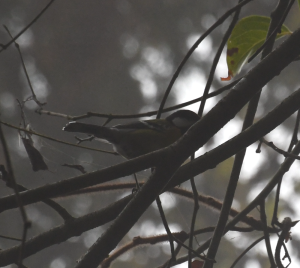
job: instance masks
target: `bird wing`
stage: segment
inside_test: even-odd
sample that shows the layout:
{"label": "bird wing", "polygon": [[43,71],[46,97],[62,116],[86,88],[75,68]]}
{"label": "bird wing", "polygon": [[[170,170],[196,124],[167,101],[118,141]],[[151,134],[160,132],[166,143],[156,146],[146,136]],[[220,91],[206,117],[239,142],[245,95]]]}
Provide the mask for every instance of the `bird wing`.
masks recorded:
{"label": "bird wing", "polygon": [[136,130],[140,130],[151,129],[160,132],[164,130],[163,120],[157,119],[159,120],[156,119],[152,120],[147,120],[143,121],[143,120],[127,124],[122,125],[118,125],[111,127],[114,128],[115,128],[119,130],[132,131]]}

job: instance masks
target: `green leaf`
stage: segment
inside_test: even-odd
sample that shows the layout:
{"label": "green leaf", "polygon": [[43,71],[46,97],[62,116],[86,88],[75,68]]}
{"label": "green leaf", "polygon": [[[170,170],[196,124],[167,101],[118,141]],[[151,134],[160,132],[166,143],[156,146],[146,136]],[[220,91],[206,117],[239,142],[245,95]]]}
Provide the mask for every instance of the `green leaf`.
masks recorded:
{"label": "green leaf", "polygon": [[[228,70],[229,76],[234,76],[240,72],[243,66],[247,61],[265,41],[267,34],[270,22],[270,18],[262,16],[250,16],[242,19],[238,22],[233,30],[231,35],[227,43],[227,60]],[[287,27],[283,25],[281,29],[281,33],[277,33],[276,39],[280,38],[288,34],[291,34],[291,32]]]}

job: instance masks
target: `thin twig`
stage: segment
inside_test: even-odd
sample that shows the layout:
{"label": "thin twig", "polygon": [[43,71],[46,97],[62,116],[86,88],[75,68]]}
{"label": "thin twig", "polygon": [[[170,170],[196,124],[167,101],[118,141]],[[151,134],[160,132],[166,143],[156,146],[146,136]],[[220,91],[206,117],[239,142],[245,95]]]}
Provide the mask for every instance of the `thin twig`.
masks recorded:
{"label": "thin twig", "polygon": [[0,53],[8,47],[17,39],[29,28],[38,20],[41,16],[50,6],[54,1],[55,0],[51,0],[46,6],[32,21],[16,35],[11,41],[6,44],[5,45],[1,44],[0,45],[2,48],[1,50],[0,48]]}
{"label": "thin twig", "polygon": [[8,127],[19,130],[19,131],[23,131],[27,133],[41,137],[46,139],[51,140],[55,142],[63,144],[80,148],[94,151],[111,154],[114,155],[119,155],[118,153],[110,151],[101,150],[99,149],[82,146],[75,144],[62,141],[43,134],[38,133],[32,130],[28,130],[24,128],[21,128],[5,122],[1,121],[0,120],[0,124],[2,124]]}
{"label": "thin twig", "polygon": [[185,244],[175,237],[174,236],[174,240],[183,247],[187,249],[190,253],[191,252],[197,257],[203,260],[214,263],[216,262],[215,260],[211,260],[207,258],[206,257],[201,255],[191,248],[185,245]]}
{"label": "thin twig", "polygon": [[263,235],[262,237],[261,237],[253,242],[250,246],[245,249],[242,253],[234,262],[230,267],[231,268],[233,268],[242,257],[257,244],[265,238]]}
{"label": "thin twig", "polygon": [[[151,245],[155,245],[155,244],[163,242],[168,241],[168,236],[169,235],[166,234],[162,235],[157,235],[149,237],[142,237],[138,236],[133,238],[132,241],[122,246],[107,257],[101,264],[101,268],[108,268],[112,262],[118,258],[119,256],[132,249],[135,247],[148,244]],[[180,232],[172,233],[173,237],[175,237],[181,241],[185,241],[186,237],[188,237],[188,234],[187,234],[183,231]],[[178,246],[175,251],[175,253],[178,248]]]}
{"label": "thin twig", "polygon": [[[223,50],[230,36],[232,31],[238,20],[239,15],[240,11],[241,8],[237,8],[235,12],[234,16],[226,32],[223,37],[220,45],[214,58],[210,71],[207,81],[202,98],[198,112],[200,119],[203,115],[205,105],[214,76],[217,65],[221,56]],[[239,4],[243,1],[239,0]]]}
{"label": "thin twig", "polygon": [[[213,227],[208,227],[196,230],[195,230],[194,234],[196,235],[203,234],[209,232],[213,232],[215,228],[215,227],[211,226]],[[252,228],[238,227],[233,227],[231,231],[246,232],[252,232],[253,230]],[[170,261],[169,259],[167,262],[157,268],[165,268],[166,266]],[[173,265],[174,265],[174,263],[170,263]],[[184,242],[183,240],[182,242]]]}
{"label": "thin twig", "polygon": [[[280,193],[282,180],[281,179],[278,183],[276,191],[276,195],[275,197],[273,214],[271,223],[273,227],[278,221],[278,209]],[[297,137],[299,129],[300,114],[300,110],[298,110],[295,124],[293,133],[288,150],[288,153],[290,153],[293,148],[297,143],[298,141],[298,137]]]}
{"label": "thin twig", "polygon": [[[55,198],[63,199],[68,197],[77,196],[81,194],[86,194],[97,193],[105,191],[109,191],[125,189],[132,189],[136,185],[133,183],[115,183],[113,184],[107,184],[99,185],[82,189],[72,192],[66,194],[62,196],[56,197]],[[203,203],[208,207],[213,210],[220,211],[222,206],[222,202],[211,196],[207,196],[202,194],[198,194],[198,198],[199,202]],[[240,221],[250,226],[253,230],[262,231],[262,225],[260,221],[249,215],[245,217]],[[177,187],[167,190],[172,193],[173,193],[185,198],[190,201],[194,200],[194,193],[190,191]],[[230,213],[230,217],[234,217],[240,213],[236,209],[231,208]],[[268,231],[274,233],[279,230],[275,228],[268,227]],[[139,182],[140,186],[144,186],[144,182]]]}
{"label": "thin twig", "polygon": [[[41,107],[45,105],[46,103],[46,102],[44,103],[40,102],[37,98],[31,83],[23,58],[20,48],[19,44],[14,41],[15,47],[17,48],[21,61],[24,72],[30,89],[31,91],[32,96],[23,102],[27,102],[26,101],[31,99],[35,101],[38,106]],[[10,32],[6,25],[3,25],[3,26],[13,40],[13,37]]]}
{"label": "thin twig", "polygon": [[[198,194],[197,189],[194,180],[194,178],[192,178],[190,179],[193,193],[194,199],[194,206],[192,218],[191,223],[190,231],[189,244],[189,248],[193,249],[193,243],[194,231],[197,215],[198,209],[199,211]],[[192,256],[190,249],[189,251],[189,260],[188,267],[191,268]]]}
{"label": "thin twig", "polygon": [[[172,260],[172,256],[170,259],[163,264],[161,268],[166,268],[171,266]],[[177,246],[175,250],[175,255],[176,257],[179,253],[181,249],[182,248],[180,244],[177,244]]]}
{"label": "thin twig", "polygon": [[[41,109],[37,109],[36,112],[41,115],[43,114],[51,116],[61,117],[66,119],[69,120],[78,120],[93,117],[107,118],[110,121],[114,119],[130,119],[144,117],[149,117],[157,114],[158,110],[143,113],[135,114],[130,114],[126,115],[122,114],[107,114],[92,112],[87,112],[86,114],[75,116],[49,111]],[[200,97],[187,102],[186,102],[173,106],[163,109],[162,112],[163,113],[171,111],[182,108],[187,106],[198,102],[201,101],[202,97]],[[230,89],[239,82],[242,78],[239,78],[239,79],[215,91],[208,94],[207,98],[210,98],[218,95],[224,92],[225,91]],[[107,122],[104,123],[107,124]]]}
{"label": "thin twig", "polygon": [[268,255],[271,267],[272,268],[276,268],[276,266],[274,258],[272,252],[271,244],[270,242],[268,228],[267,223],[267,219],[265,209],[265,202],[264,198],[261,202],[260,207],[260,216],[263,227],[265,242]]}
{"label": "thin twig", "polygon": [[8,176],[9,182],[10,182],[15,193],[16,198],[23,222],[23,231],[21,245],[19,253],[18,263],[18,267],[22,265],[23,255],[24,246],[26,239],[27,231],[31,224],[31,223],[28,219],[21,199],[19,193],[15,179],[12,165],[8,149],[6,142],[1,125],[0,123],[0,139],[4,153],[4,156],[6,163],[8,171]]}
{"label": "thin twig", "polygon": [[[197,213],[199,209],[199,201],[198,196],[199,196],[195,183],[194,178],[191,178],[190,181],[192,187],[194,204],[193,212],[191,222],[190,232],[189,241],[189,248],[193,249],[193,243],[194,231],[197,215]],[[192,264],[192,251],[189,250],[188,253],[189,257],[188,264],[188,268],[191,268]],[[191,157],[191,162],[195,157],[194,153]]]}
{"label": "thin twig", "polygon": [[174,244],[174,238],[170,230],[164,213],[161,202],[159,195],[156,199],[157,206],[159,210],[160,215],[165,229],[167,233],[170,245],[172,260],[173,261],[177,260],[176,259]]}
{"label": "thin twig", "polygon": [[22,241],[22,239],[12,237],[1,235],[0,234],[0,238],[11,240],[16,241]]}
{"label": "thin twig", "polygon": [[[292,218],[286,217],[281,224],[282,226],[282,231],[280,235],[276,246],[275,255],[276,265],[277,263],[278,268],[285,268],[282,263],[281,260],[280,255],[281,247],[284,246],[284,241],[287,242],[291,239],[290,232],[291,227],[295,226],[298,222],[299,221],[292,222],[291,219]],[[286,251],[284,256],[283,259],[288,258],[288,259],[291,264],[291,259],[287,251]]]}
{"label": "thin twig", "polygon": [[273,149],[275,151],[281,154],[285,157],[290,157],[295,159],[300,160],[300,157],[296,155],[294,155],[279,148],[272,142],[269,142],[263,138],[262,137],[260,141],[265,144],[269,147]]}
{"label": "thin twig", "polygon": [[185,64],[192,54],[203,40],[216,28],[224,22],[231,14],[245,5],[252,0],[245,0],[240,3],[234,7],[229,10],[211,26],[194,44],[187,53],[178,67],[173,76],[167,88],[162,100],[157,114],[157,118],[160,118],[163,109],[167,99],[176,80],[178,76]]}
{"label": "thin twig", "polygon": [[291,151],[293,147],[298,141],[298,133],[299,129],[300,115],[300,110],[298,110],[297,115],[297,116],[294,129],[293,133],[289,147],[287,151],[290,152],[291,152]]}

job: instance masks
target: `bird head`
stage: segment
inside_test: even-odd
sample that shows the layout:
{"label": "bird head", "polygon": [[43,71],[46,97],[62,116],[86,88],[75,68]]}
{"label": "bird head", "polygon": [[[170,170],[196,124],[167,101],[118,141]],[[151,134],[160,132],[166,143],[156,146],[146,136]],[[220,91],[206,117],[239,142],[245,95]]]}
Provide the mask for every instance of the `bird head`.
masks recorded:
{"label": "bird head", "polygon": [[166,117],[166,120],[170,122],[181,130],[183,135],[193,124],[194,124],[201,118],[195,113],[189,110],[179,110]]}

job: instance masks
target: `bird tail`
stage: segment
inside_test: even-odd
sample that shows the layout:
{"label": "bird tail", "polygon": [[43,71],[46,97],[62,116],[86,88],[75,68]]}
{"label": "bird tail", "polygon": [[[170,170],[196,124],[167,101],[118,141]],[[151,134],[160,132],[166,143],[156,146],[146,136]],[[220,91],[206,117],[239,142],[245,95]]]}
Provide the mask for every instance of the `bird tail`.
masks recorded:
{"label": "bird tail", "polygon": [[114,138],[113,131],[109,128],[101,126],[90,124],[81,123],[77,122],[69,122],[63,129],[63,131],[72,132],[86,133],[87,134],[93,135],[98,138],[105,140],[109,142],[113,142]]}

